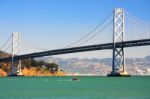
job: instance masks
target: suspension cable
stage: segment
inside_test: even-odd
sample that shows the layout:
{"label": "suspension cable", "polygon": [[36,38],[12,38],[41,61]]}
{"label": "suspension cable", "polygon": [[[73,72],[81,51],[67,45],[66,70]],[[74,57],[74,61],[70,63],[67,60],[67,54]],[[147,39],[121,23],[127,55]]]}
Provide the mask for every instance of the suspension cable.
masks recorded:
{"label": "suspension cable", "polygon": [[79,45],[83,44],[90,40],[99,34],[109,26],[113,21],[112,19],[110,22],[103,27],[100,31],[96,32],[96,34],[95,34],[86,40],[78,44]]}
{"label": "suspension cable", "polygon": [[0,50],[2,50],[8,43],[11,38],[11,34],[9,37],[4,43],[1,47]]}
{"label": "suspension cable", "polygon": [[66,48],[72,46],[78,43],[86,38],[98,29],[107,19],[109,19],[112,13],[112,11],[104,20],[93,29],[87,34],[78,40],[72,43],[67,46],[63,47]]}
{"label": "suspension cable", "polygon": [[138,22],[150,25],[150,23],[140,19],[136,17],[130,13],[126,11],[125,12],[126,16],[127,15],[132,19],[136,20]]}
{"label": "suspension cable", "polygon": [[[31,41],[30,43],[23,41],[22,42],[22,43],[30,48],[38,50],[48,50],[50,49],[43,48],[34,44],[31,44]],[[39,49],[39,47],[40,47],[40,48]]]}

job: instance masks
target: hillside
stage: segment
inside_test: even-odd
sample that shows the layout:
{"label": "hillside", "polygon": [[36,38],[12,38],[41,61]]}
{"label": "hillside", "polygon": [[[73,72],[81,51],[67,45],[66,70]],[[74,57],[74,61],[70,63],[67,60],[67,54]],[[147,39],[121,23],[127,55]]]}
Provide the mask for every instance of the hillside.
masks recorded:
{"label": "hillside", "polygon": [[[87,58],[83,59],[73,58],[65,59],[54,57],[51,58],[51,59],[44,57],[46,58],[41,58],[46,61],[51,61],[58,64],[62,70],[63,69],[66,73],[71,74],[72,74],[76,75],[74,74],[85,75],[83,74],[90,75],[108,75],[106,74],[110,73],[112,64],[112,60],[111,58],[97,59],[96,58],[88,59]],[[147,56],[143,58],[128,58],[124,59],[126,60],[126,70],[132,75],[150,75],[150,56]]]}
{"label": "hillside", "polygon": [[[58,65],[54,63],[49,63],[42,61],[43,60],[38,61],[34,59],[24,59],[26,60],[22,60],[22,72],[24,76],[61,76],[65,75],[63,71],[64,70],[60,70]],[[0,76],[6,76],[10,74],[11,72],[11,62],[4,62],[6,63],[1,63],[0,70]],[[1,57],[6,57],[11,56],[11,55],[1,51],[0,52]],[[16,68],[17,68],[17,66],[18,62],[16,62],[14,63]]]}
{"label": "hillside", "polygon": [[[66,76],[67,75],[106,75],[111,72],[112,60],[111,58],[98,59],[94,58],[89,59],[87,58],[83,59],[73,58],[66,59],[54,57],[51,58],[47,57],[41,57],[43,58],[38,58],[34,60],[33,59],[23,60],[22,63],[22,68],[24,75],[29,76],[42,76],[59,75],[58,70],[61,72],[60,75],[63,75],[65,71]],[[143,58],[127,58],[125,59],[126,63],[126,70],[127,70],[129,74],[134,75],[150,75],[150,56],[147,56]],[[1,69],[1,73],[3,71],[10,72],[10,63],[6,64],[4,65],[6,65],[5,68]],[[55,68],[53,72],[52,69],[51,65],[56,65],[57,70]],[[53,64],[46,64],[50,62]],[[3,75],[5,75],[5,73],[0,74]],[[59,69],[58,68],[57,65],[58,67],[59,65]],[[64,72],[62,71],[63,69],[64,71]],[[56,72],[54,73],[55,70]]]}

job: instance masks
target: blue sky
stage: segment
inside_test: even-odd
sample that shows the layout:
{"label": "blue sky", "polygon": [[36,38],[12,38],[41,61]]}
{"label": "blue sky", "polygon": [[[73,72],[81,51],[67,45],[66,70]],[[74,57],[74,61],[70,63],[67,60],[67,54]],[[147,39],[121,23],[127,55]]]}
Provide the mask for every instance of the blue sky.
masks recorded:
{"label": "blue sky", "polygon": [[[83,36],[85,35],[94,27],[100,22],[115,8],[119,7],[123,8],[137,17],[148,22],[150,22],[150,0],[0,0],[0,36],[0,46],[2,45],[11,34],[11,32],[21,32],[22,37],[25,41],[29,41],[45,48],[50,49],[60,48],[69,44],[79,39]],[[87,57],[99,57],[103,56],[104,57],[110,56],[111,58],[111,52],[109,52],[109,55],[103,54],[108,52],[102,51],[101,51],[99,55],[97,55],[97,51],[95,52],[91,52],[91,54],[87,53],[83,55],[77,54],[72,54],[67,56],[69,57],[73,56],[74,57],[78,56],[78,57],[82,56]],[[142,51],[146,53],[142,55],[147,55],[149,49],[144,47],[145,48],[139,48],[139,53],[142,49]],[[135,52],[128,57],[138,57],[142,56],[141,54],[137,55]],[[131,54],[133,49],[132,48],[130,52]]]}

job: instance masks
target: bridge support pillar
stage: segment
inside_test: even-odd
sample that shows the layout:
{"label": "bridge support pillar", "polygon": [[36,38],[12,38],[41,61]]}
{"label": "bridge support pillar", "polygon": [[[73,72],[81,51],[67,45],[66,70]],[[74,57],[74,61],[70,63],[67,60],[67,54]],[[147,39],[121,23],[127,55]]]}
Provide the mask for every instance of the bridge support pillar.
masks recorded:
{"label": "bridge support pillar", "polygon": [[119,42],[123,42],[124,38],[124,10],[120,8],[116,8],[114,11],[114,17],[113,21],[114,20],[113,35],[113,51],[112,66],[112,72],[107,76],[128,76],[130,75],[126,72],[125,67],[125,62],[124,49],[124,45],[122,44],[123,45],[119,48],[116,47],[116,43]]}
{"label": "bridge support pillar", "polygon": [[11,70],[11,74],[10,72],[9,76],[18,76],[22,75],[21,68],[21,60],[19,60],[19,61],[18,65],[19,64],[16,68],[14,63],[15,59],[14,61],[14,56],[20,54],[20,33],[16,32],[13,32],[12,35],[12,61],[11,68],[12,66]]}
{"label": "bridge support pillar", "polygon": [[19,60],[18,67],[17,66],[17,70],[16,73],[17,71],[17,76],[23,76],[21,69],[21,60]]}

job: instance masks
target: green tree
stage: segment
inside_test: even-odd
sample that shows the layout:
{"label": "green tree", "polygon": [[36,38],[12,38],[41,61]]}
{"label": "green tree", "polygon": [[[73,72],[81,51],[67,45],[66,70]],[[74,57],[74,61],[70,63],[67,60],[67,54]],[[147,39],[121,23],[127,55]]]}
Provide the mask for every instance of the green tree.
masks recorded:
{"label": "green tree", "polygon": [[53,74],[53,72],[58,70],[58,65],[54,63],[48,63],[45,65]]}

